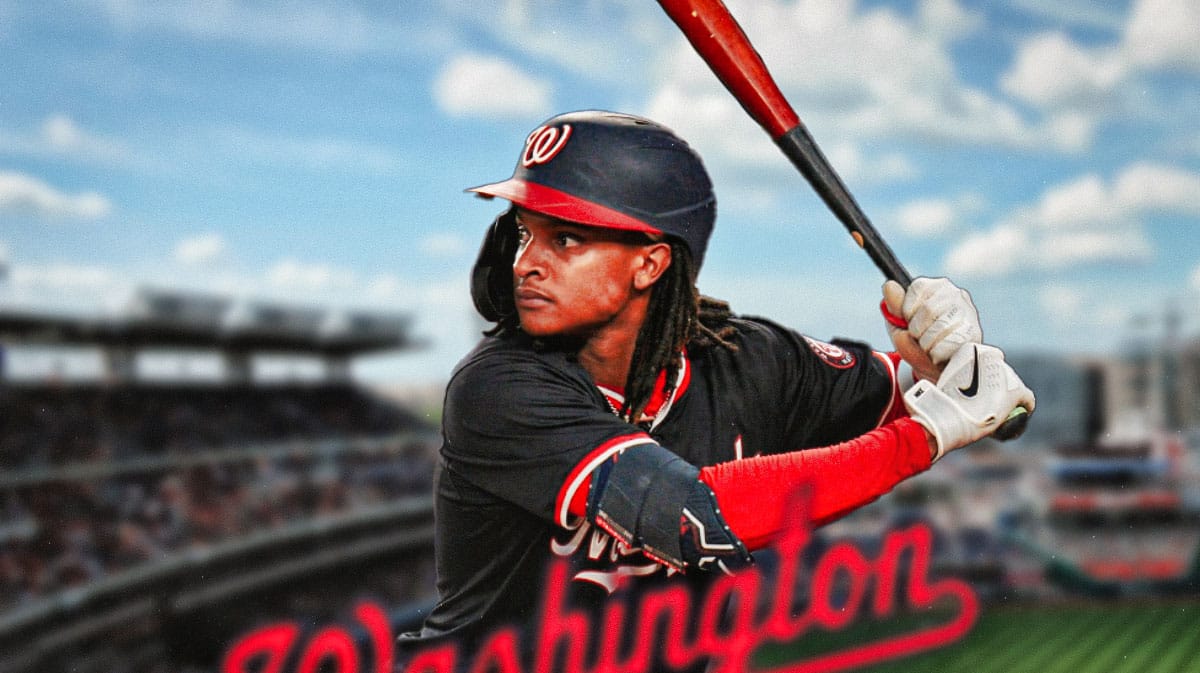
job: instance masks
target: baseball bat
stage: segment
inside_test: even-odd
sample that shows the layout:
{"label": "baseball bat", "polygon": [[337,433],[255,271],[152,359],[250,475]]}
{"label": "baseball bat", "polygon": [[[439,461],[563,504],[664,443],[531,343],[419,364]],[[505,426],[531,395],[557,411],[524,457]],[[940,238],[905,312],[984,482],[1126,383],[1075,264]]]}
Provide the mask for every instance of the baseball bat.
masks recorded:
{"label": "baseball bat", "polygon": [[[740,26],[721,0],[657,0],[718,78],[755,122],[765,130],[849,232],[858,246],[864,250],[887,279],[895,280],[907,289],[913,279],[877,231],[814,140],[775,82],[762,59]],[[999,439],[1012,439],[1023,433],[1029,417],[1027,410],[1019,406],[992,435]]]}

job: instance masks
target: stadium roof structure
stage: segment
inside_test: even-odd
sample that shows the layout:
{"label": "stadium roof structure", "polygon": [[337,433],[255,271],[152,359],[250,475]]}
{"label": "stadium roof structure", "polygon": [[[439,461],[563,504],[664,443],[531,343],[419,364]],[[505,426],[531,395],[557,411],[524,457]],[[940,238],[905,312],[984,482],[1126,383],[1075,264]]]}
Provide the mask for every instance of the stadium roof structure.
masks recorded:
{"label": "stadium roof structure", "polygon": [[12,342],[58,345],[94,345],[117,348],[218,348],[228,352],[271,352],[345,357],[381,351],[411,348],[421,345],[411,336],[411,317],[403,314],[294,307],[265,302],[238,302],[230,298],[173,291],[140,289],[126,307],[115,315],[100,317],[56,314],[31,310],[0,308],[0,338]]}

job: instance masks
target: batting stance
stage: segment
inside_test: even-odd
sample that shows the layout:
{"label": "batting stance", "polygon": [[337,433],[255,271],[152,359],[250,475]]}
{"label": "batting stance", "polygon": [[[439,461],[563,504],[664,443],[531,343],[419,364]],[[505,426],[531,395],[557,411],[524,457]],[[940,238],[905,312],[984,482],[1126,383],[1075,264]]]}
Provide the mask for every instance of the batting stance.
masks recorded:
{"label": "batting stance", "polygon": [[883,287],[888,312],[908,323],[891,329],[897,353],[882,353],[856,342],[821,342],[766,319],[735,316],[725,303],[699,295],[695,284],[717,213],[713,187],[698,155],[669,129],[641,117],[587,110],[553,117],[528,135],[512,178],[470,190],[513,204],[489,228],[473,271],[471,291],[477,310],[496,325],[455,368],[445,395],[441,458],[435,480],[439,601],[420,631],[401,636],[401,652],[454,640],[467,652],[494,628],[534,623],[544,567],[555,556],[571,560],[573,604],[597,607],[606,597],[659,581],[703,581],[704,576],[752,563],[751,551],[767,546],[783,524],[783,509],[796,483],[812,484],[814,524],[826,523],[872,501],[948,453],[992,433],[1017,405],[1033,410],[1035,398],[994,347],[982,344],[977,312],[968,294],[943,279],[916,279],[906,292],[893,282]]}

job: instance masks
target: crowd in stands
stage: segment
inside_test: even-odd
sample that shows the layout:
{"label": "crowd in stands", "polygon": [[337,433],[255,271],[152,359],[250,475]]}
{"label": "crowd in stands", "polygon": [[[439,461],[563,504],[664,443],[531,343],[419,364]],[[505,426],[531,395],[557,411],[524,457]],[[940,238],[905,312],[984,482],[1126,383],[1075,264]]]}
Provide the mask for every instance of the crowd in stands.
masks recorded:
{"label": "crowd in stands", "polygon": [[[0,473],[8,480],[0,492],[0,612],[51,594],[199,547],[214,545],[317,517],[336,516],[429,491],[433,452],[428,428],[408,412],[358,389],[342,386],[257,388],[37,388],[0,390]],[[82,477],[70,475],[67,467],[114,466]],[[385,440],[363,447],[346,440],[364,435]],[[36,479],[13,479],[36,472]]]}
{"label": "crowd in stands", "polygon": [[134,386],[0,387],[0,468],[7,470],[94,461],[107,461],[293,439],[383,434],[419,426],[419,421],[406,411],[350,385],[292,386],[268,387],[140,387]]}

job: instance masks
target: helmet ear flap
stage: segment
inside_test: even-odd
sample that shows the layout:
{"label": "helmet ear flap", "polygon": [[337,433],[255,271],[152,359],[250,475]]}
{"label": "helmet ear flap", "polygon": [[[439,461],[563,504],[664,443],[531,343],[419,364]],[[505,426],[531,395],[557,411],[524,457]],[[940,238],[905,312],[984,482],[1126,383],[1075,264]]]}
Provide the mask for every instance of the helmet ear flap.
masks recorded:
{"label": "helmet ear flap", "polygon": [[511,208],[496,218],[488,229],[472,271],[470,292],[475,308],[484,319],[498,323],[513,315],[515,311],[513,296],[512,269],[518,244],[515,222],[515,210]]}

